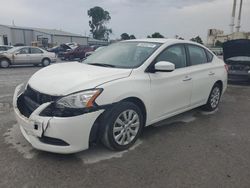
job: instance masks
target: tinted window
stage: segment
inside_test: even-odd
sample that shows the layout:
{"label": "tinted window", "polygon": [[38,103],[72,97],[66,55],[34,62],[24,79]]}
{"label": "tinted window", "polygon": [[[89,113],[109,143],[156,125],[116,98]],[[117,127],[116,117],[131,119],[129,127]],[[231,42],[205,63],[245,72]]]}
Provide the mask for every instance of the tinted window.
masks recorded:
{"label": "tinted window", "polygon": [[5,48],[0,46],[0,51],[2,51],[7,50]]}
{"label": "tinted window", "polygon": [[158,56],[156,60],[157,62],[162,61],[167,61],[172,63],[175,64],[175,68],[179,68],[186,67],[186,55],[184,46],[180,45],[177,45],[170,47],[165,50]]}
{"label": "tinted window", "polygon": [[188,45],[188,48],[190,56],[190,60],[192,65],[197,65],[205,63],[207,63],[207,58],[206,53],[204,49],[198,46],[192,45]]}
{"label": "tinted window", "polygon": [[19,50],[19,53],[22,54],[29,54],[29,48],[23,48]]}
{"label": "tinted window", "polygon": [[31,54],[39,54],[43,53],[42,50],[41,50],[37,48],[31,48]]}
{"label": "tinted window", "polygon": [[213,58],[213,54],[206,50],[208,61],[208,62],[212,62]]}

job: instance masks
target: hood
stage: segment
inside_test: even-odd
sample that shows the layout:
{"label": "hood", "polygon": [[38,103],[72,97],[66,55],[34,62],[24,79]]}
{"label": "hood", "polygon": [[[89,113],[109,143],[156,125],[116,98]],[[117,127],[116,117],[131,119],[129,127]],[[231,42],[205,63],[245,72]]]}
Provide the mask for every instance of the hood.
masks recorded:
{"label": "hood", "polygon": [[224,61],[226,61],[230,58],[235,57],[250,57],[250,40],[244,39],[237,39],[239,40],[234,40],[228,41],[224,43],[223,44],[223,51]]}
{"label": "hood", "polygon": [[63,63],[51,65],[36,72],[30,79],[28,83],[30,87],[42,93],[55,96],[61,96],[70,94],[76,92],[89,89],[94,88],[104,83],[129,76],[132,70],[133,69],[121,69],[105,67],[95,66],[77,62],[71,62],[67,63]]}

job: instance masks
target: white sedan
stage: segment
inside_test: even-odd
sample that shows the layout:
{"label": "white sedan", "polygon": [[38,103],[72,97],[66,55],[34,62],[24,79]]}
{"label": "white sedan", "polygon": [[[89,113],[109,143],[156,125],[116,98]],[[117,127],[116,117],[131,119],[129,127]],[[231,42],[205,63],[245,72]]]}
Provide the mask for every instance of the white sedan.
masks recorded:
{"label": "white sedan", "polygon": [[197,107],[202,106],[212,112],[218,107],[220,99],[227,86],[227,68],[222,60],[218,59],[210,50],[203,46],[189,41],[170,39],[142,39],[125,41],[113,44],[91,55],[83,63],[75,62],[53,65],[40,70],[31,77],[27,84],[20,85],[16,88],[13,101],[15,115],[24,137],[37,149],[57,153],[72,153],[88,149],[90,144],[98,139],[102,141],[104,145],[113,150],[125,150],[132,146],[140,135],[144,127]]}

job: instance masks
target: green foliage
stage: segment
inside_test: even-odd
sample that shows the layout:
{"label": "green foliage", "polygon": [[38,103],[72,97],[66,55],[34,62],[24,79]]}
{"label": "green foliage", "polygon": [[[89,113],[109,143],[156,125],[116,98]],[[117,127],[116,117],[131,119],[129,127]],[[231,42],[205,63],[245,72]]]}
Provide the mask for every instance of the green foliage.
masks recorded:
{"label": "green foliage", "polygon": [[128,33],[122,33],[121,36],[121,40],[129,40],[130,38]]}
{"label": "green foliage", "polygon": [[132,39],[136,39],[136,38],[133,34],[129,36],[131,40]]}
{"label": "green foliage", "polygon": [[150,37],[150,35],[147,36],[147,38],[163,38],[165,37],[158,32],[153,33]]}
{"label": "green foliage", "polygon": [[93,38],[98,39],[108,39],[110,34],[112,33],[112,30],[106,27],[106,25],[109,21],[111,18],[111,17],[108,11],[106,11],[102,8],[97,6],[88,10],[88,16],[92,19],[89,21],[89,25],[91,29],[90,31],[93,35]]}
{"label": "green foliage", "polygon": [[121,40],[127,40],[131,39],[135,39],[137,38],[133,35],[129,35],[128,33],[122,33],[121,36]]}
{"label": "green foliage", "polygon": [[197,36],[194,38],[189,39],[194,42],[196,42],[202,44],[203,44],[203,42],[201,38],[199,37],[201,36]]}
{"label": "green foliage", "polygon": [[215,44],[216,47],[222,47],[223,46],[223,42],[221,42],[217,40]]}

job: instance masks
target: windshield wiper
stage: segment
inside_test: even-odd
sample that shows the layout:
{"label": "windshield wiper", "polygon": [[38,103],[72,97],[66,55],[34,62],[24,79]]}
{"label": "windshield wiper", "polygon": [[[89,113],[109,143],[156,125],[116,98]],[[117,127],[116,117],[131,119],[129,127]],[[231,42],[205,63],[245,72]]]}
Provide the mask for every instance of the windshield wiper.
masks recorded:
{"label": "windshield wiper", "polygon": [[89,65],[101,66],[106,67],[115,67],[117,66],[103,63],[89,63]]}

